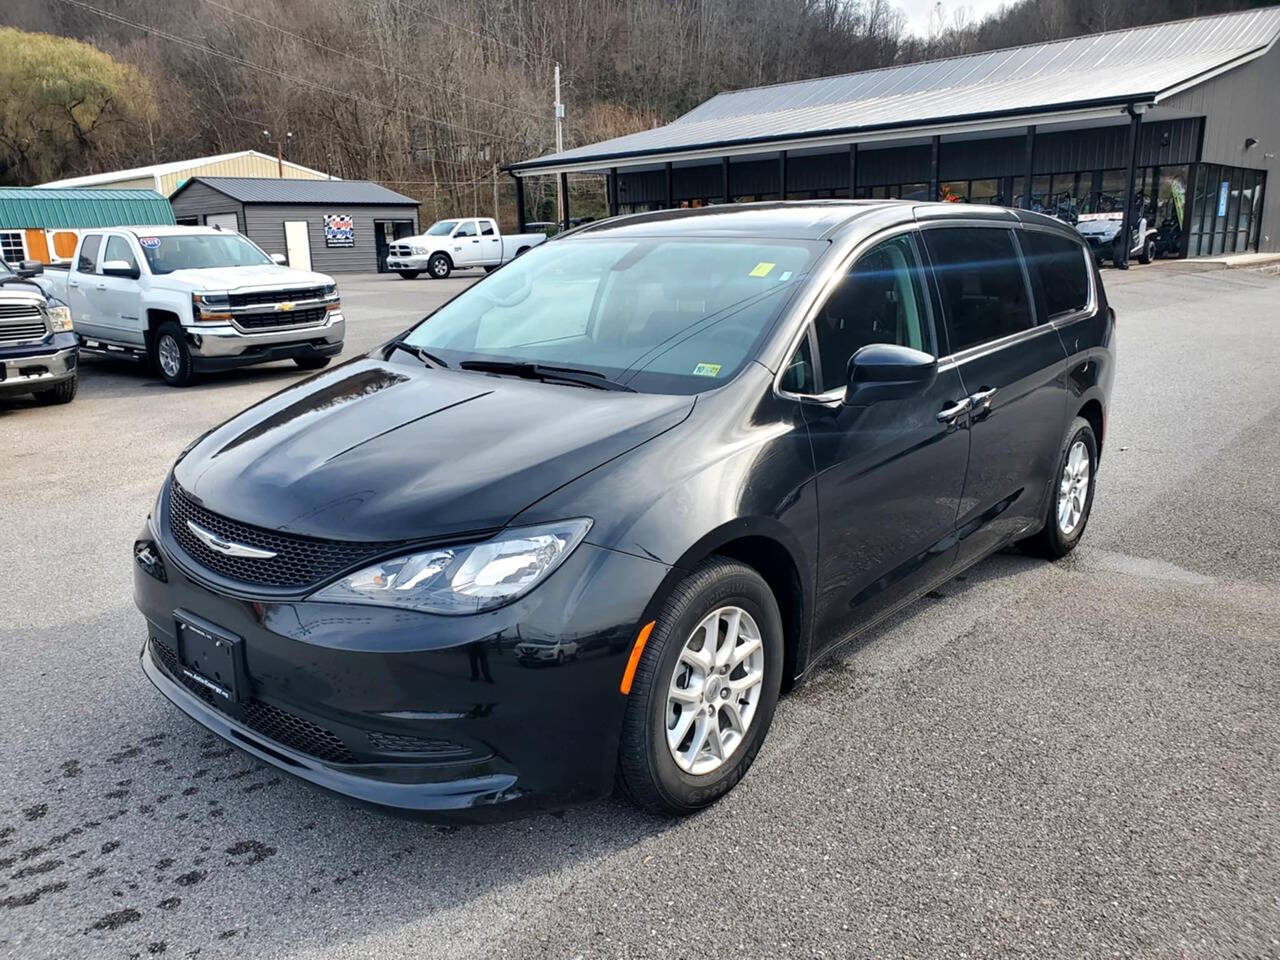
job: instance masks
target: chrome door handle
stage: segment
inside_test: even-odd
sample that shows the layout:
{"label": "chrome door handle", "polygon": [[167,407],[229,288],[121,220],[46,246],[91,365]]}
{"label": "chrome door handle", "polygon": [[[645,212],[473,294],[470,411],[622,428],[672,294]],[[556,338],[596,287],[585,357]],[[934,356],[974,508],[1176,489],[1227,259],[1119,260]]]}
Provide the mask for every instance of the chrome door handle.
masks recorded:
{"label": "chrome door handle", "polygon": [[968,399],[974,408],[980,408],[984,410],[989,410],[992,398],[998,392],[998,388],[985,388],[973,394]]}
{"label": "chrome door handle", "polygon": [[79,288],[79,283],[75,281],[68,281],[68,287]]}
{"label": "chrome door handle", "polygon": [[96,284],[96,289],[100,290],[104,290],[106,289],[106,285],[104,284]]}
{"label": "chrome door handle", "polygon": [[972,402],[969,397],[957,402],[950,406],[944,408],[937,413],[936,417],[939,422],[952,422],[970,410],[972,406]]}

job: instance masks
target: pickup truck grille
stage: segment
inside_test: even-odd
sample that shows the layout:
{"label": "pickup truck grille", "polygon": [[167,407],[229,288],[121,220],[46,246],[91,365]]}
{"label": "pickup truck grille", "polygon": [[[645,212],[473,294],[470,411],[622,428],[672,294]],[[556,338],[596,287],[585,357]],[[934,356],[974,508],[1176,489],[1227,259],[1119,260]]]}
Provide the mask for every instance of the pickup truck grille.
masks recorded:
{"label": "pickup truck grille", "polygon": [[393,256],[402,256],[406,257],[414,255],[409,244],[397,243],[390,246],[390,254]]}
{"label": "pickup truck grille", "polygon": [[318,324],[324,321],[326,308],[321,306],[317,307],[288,311],[274,311],[259,313],[236,314],[234,318],[235,323],[244,329],[260,329]]}
{"label": "pickup truck grille", "polygon": [[236,292],[228,294],[231,308],[240,308],[265,305],[269,306],[284,302],[294,302],[323,299],[324,295],[324,287],[309,287],[303,288],[275,290]]}
{"label": "pickup truck grille", "polygon": [[14,345],[42,340],[49,332],[42,314],[36,305],[28,303],[0,304],[0,345]]}

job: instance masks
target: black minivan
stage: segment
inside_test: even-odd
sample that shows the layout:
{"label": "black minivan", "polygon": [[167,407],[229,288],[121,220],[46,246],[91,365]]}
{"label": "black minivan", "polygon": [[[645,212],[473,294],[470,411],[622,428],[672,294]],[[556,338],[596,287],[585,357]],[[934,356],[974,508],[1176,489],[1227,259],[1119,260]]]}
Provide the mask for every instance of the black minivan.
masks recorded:
{"label": "black minivan", "polygon": [[1088,249],[1068,226],[1040,214],[989,207],[897,201],[817,201],[716,207],[635,215],[586,225],[537,248],[476,283],[383,347],[274,395],[201,437],[179,457],[135,546],[135,598],[148,624],[142,667],[160,691],[196,720],[258,758],[347,797],[436,819],[487,820],[622,792],[650,810],[683,814],[710,804],[744,776],[767,733],[779,694],[807,675],[824,654],[975,562],[1010,543],[1049,559],[1071,551],[1088,523],[1114,371],[1114,319]]}

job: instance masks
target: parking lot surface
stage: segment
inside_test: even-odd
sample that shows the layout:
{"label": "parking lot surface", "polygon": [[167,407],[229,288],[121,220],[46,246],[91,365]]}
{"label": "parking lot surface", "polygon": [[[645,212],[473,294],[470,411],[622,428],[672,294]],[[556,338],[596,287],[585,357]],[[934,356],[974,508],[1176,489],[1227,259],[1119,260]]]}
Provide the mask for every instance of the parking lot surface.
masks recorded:
{"label": "parking lot surface", "polygon": [[[130,546],[175,456],[195,435],[302,376],[290,363],[237,371],[176,391],[124,364],[86,361],[79,395],[70,407],[0,404],[0,955],[23,958],[148,956],[365,958],[1011,956],[1280,956],[1280,451],[1280,278],[1251,270],[1201,272],[1165,264],[1104,276],[1118,313],[1118,376],[1091,525],[1078,552],[1056,566],[1007,552],[986,561],[866,636],[783,701],[759,760],[741,786],[714,808],[682,822],[657,821],[614,800],[509,824],[456,830],[397,820],[344,803],[249,759],[189,721],[149,686],[138,665],[143,623],[131,602]],[[389,337],[471,280],[407,282],[386,277],[341,278],[351,356]]]}

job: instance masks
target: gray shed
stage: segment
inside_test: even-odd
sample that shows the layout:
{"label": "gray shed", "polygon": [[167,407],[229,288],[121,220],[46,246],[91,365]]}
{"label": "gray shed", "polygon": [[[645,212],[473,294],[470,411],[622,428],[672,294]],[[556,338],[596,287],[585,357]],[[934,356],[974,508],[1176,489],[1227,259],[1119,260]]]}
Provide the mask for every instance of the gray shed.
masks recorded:
{"label": "gray shed", "polygon": [[418,233],[418,201],[370,181],[216,177],[193,177],[177,189],[169,198],[178,224],[219,225],[243,233],[269,254],[285,254],[291,266],[328,273],[384,272],[389,245],[396,239]]}

